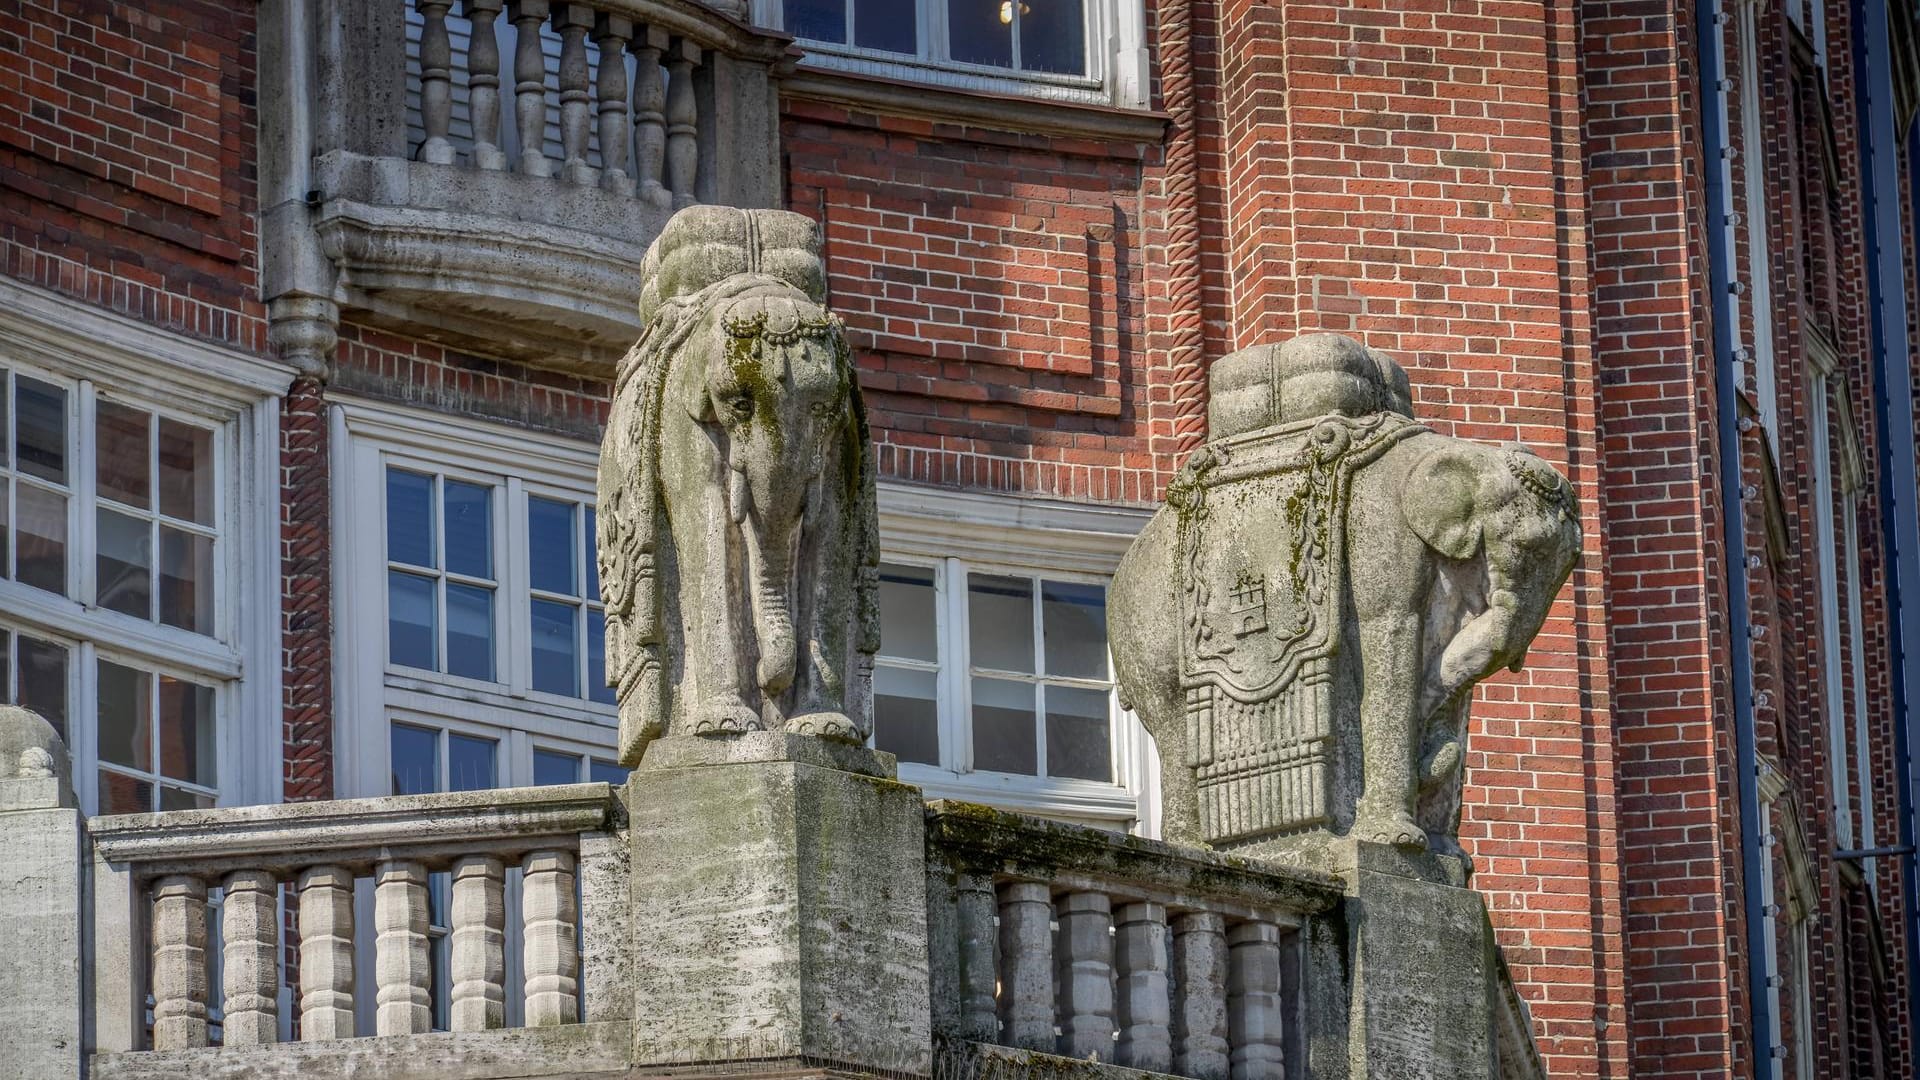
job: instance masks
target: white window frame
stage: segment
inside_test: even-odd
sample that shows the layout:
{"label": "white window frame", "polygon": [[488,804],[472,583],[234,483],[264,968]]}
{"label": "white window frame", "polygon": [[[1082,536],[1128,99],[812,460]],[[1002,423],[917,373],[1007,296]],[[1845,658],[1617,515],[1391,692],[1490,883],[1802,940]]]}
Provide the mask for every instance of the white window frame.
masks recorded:
{"label": "white window frame", "polygon": [[[1831,795],[1835,811],[1836,842],[1843,850],[1855,847],[1854,817],[1849,786],[1849,725],[1847,719],[1848,698],[1840,642],[1843,599],[1838,581],[1837,534],[1833,502],[1836,495],[1831,451],[1830,380],[1834,358],[1817,345],[1808,351],[1813,364],[1805,379],[1808,407],[1808,445],[1815,530],[1814,543],[1821,625],[1822,701],[1825,713]],[[1817,335],[1808,340],[1818,343]]]}
{"label": "white window frame", "polygon": [[[342,398],[331,405],[337,623],[335,628],[337,765],[343,797],[388,795],[391,767],[388,725],[392,721],[447,727],[499,740],[498,777],[503,787],[531,784],[534,745],[610,758],[617,737],[615,706],[530,689],[531,624],[525,500],[530,495],[593,505],[598,450],[594,443],[357,398]],[[384,476],[389,465],[493,486],[495,586],[494,683],[388,663]]]}
{"label": "white window frame", "polygon": [[1114,783],[973,771],[971,767],[970,667],[949,650],[968,641],[966,571],[1108,585],[1121,557],[1152,513],[1136,508],[1090,505],[883,483],[878,487],[882,559],[890,563],[941,568],[935,576],[937,637],[942,646],[937,701],[942,761],[942,767],[903,761],[899,767],[900,780],[920,786],[929,799],[960,799],[1111,827],[1129,827],[1147,837],[1159,835],[1159,775],[1152,742],[1137,718],[1112,706]]}
{"label": "white window frame", "polygon": [[1740,55],[1741,133],[1743,176],[1743,223],[1747,234],[1749,298],[1747,304],[1752,323],[1752,339],[1749,348],[1760,422],[1772,444],[1779,446],[1778,384],[1771,287],[1772,255],[1766,221],[1767,209],[1764,144],[1758,38],[1758,0],[1742,0],[1737,13]]}
{"label": "white window frame", "polygon": [[[215,688],[216,781],[219,805],[242,805],[281,800],[281,634],[279,522],[279,405],[294,377],[292,369],[269,360],[176,335],[10,279],[0,278],[0,364],[67,386],[70,443],[83,448],[69,460],[67,557],[70,598],[0,579],[0,606],[8,629],[68,646],[69,749],[75,764],[75,792],[84,811],[98,808],[97,661],[106,659],[151,672],[175,674]],[[215,430],[217,529],[215,575],[226,587],[217,591],[212,637],[95,607],[92,533],[95,527],[93,409],[99,395]]]}
{"label": "white window frame", "polygon": [[[1145,109],[1150,95],[1150,54],[1145,41],[1145,18],[1141,0],[1085,0],[1084,32],[1088,71],[1082,76],[1023,71],[951,60],[949,56],[947,6],[956,0],[896,0],[916,7],[919,30],[916,55],[908,55],[809,39],[801,42],[810,64],[824,68],[961,89],[1032,96],[1061,101]],[[753,0],[754,23],[774,29],[784,29],[784,0]]]}

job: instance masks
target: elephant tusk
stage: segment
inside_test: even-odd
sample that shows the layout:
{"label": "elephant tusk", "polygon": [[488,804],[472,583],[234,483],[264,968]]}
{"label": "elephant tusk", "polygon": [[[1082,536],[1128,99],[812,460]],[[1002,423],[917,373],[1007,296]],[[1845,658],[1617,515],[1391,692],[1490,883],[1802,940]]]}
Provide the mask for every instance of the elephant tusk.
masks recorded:
{"label": "elephant tusk", "polygon": [[744,523],[747,516],[749,497],[745,473],[742,468],[730,466],[729,473],[728,496],[729,510],[732,522],[737,525]]}

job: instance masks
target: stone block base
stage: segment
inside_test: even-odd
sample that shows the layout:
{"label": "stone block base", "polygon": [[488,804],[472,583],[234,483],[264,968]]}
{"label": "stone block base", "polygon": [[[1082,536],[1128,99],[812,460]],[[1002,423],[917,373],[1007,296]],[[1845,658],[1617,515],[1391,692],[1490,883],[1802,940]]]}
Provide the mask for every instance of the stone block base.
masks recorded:
{"label": "stone block base", "polygon": [[931,1045],[924,859],[924,808],[919,791],[889,779],[891,759],[849,747],[822,756],[776,732],[729,739],[675,738],[652,745],[628,788],[632,853],[636,1066],[788,1058],[923,1075],[930,1067]]}
{"label": "stone block base", "polygon": [[1373,1080],[1487,1080],[1495,1070],[1494,1006],[1498,983],[1497,963],[1483,900],[1470,889],[1433,882],[1411,872],[1405,856],[1391,848],[1359,843],[1347,845],[1339,872],[1349,883],[1345,908],[1351,976],[1348,1037],[1351,1077]]}

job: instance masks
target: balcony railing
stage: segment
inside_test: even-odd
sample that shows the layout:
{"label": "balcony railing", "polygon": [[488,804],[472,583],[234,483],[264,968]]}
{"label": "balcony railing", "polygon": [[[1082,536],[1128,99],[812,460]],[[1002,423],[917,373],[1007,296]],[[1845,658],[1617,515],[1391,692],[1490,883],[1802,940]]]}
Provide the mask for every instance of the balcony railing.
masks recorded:
{"label": "balcony railing", "polygon": [[263,95],[265,145],[287,149],[266,155],[268,298],[301,293],[338,300],[349,318],[541,365],[603,375],[637,334],[637,269],[647,246],[674,210],[697,202],[769,207],[780,201],[776,82],[791,64],[789,40],[693,0],[316,0],[316,34],[283,27],[284,44],[262,59],[271,76],[292,81]]}
{"label": "balcony railing", "polygon": [[[624,876],[600,872],[620,855],[607,832],[619,807],[606,783],[106,817],[89,822],[94,854],[94,1007],[98,1049],[93,1076],[125,1077],[248,1070],[245,1050],[280,1042],[283,973],[297,970],[297,986],[287,986],[300,1041],[309,1044],[371,1036],[423,1036],[434,1028],[433,983],[442,978],[449,990],[446,1027],[453,1033],[481,1033],[506,1028],[510,993],[528,1029],[576,1025],[582,1020],[581,903],[603,934],[625,923]],[[430,878],[448,874],[449,962],[438,975],[430,958]],[[281,963],[282,905],[296,912],[297,967]],[[517,898],[518,982],[508,983],[509,894]],[[360,1009],[356,967],[370,956],[374,1001]],[[585,990],[590,1009],[613,980],[595,971]],[[355,917],[358,883],[372,894],[370,924]],[[356,1020],[363,1010],[372,1012],[370,1030]],[[209,896],[219,893],[216,923]],[[208,956],[216,930],[220,952]]]}

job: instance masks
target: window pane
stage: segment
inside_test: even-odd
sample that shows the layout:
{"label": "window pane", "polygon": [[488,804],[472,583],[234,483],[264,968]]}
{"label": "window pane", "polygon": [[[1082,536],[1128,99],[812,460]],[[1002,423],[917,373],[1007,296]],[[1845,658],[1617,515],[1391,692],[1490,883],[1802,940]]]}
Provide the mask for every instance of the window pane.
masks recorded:
{"label": "window pane", "polygon": [[102,508],[97,511],[97,601],[99,606],[143,619],[152,619],[152,528],[149,521]]}
{"label": "window pane", "polygon": [[[9,556],[11,537],[8,491],[9,486],[4,476],[0,476],[0,579],[9,576],[10,563]],[[0,437],[0,444],[4,444],[4,439]],[[0,433],[5,429],[0,426]],[[0,383],[1,388],[5,383]]]}
{"label": "window pane", "polygon": [[846,0],[784,0],[784,26],[787,32],[798,38],[841,43],[846,42]]}
{"label": "window pane", "polygon": [[1012,5],[1020,0],[996,3],[991,0],[954,0],[948,7],[948,16],[951,58],[957,61],[1003,67],[1012,67]]}
{"label": "window pane", "polygon": [[96,483],[99,497],[142,509],[151,508],[151,444],[152,417],[148,412],[101,399],[96,405],[96,429],[97,451]]}
{"label": "window pane", "polygon": [[626,783],[629,773],[628,769],[613,762],[593,758],[589,763],[589,782],[605,782],[617,787]]}
{"label": "window pane", "polygon": [[574,755],[535,749],[533,767],[533,783],[537,786],[577,783],[579,777],[580,759]]}
{"label": "window pane", "polygon": [[574,535],[574,504],[530,497],[528,501],[529,563],[531,587],[537,590],[566,595],[579,595],[575,564],[580,549]]}
{"label": "window pane", "polygon": [[158,429],[159,501],[161,512],[169,516],[212,526],[215,484],[213,474],[213,435],[212,431],[162,417]]}
{"label": "window pane", "polygon": [[435,610],[435,583],[432,579],[397,571],[389,571],[388,607],[389,657],[391,663],[430,670],[437,670],[437,622]]}
{"label": "window pane", "polygon": [[532,655],[532,689],[570,696],[578,696],[579,653],[575,626],[576,608],[571,605],[548,601],[534,600],[531,605]]}
{"label": "window pane", "polygon": [[875,744],[877,749],[894,754],[902,761],[940,765],[937,702],[937,673],[929,671],[879,666],[874,671]]}
{"label": "window pane", "polygon": [[11,459],[11,440],[6,436],[9,430],[7,420],[9,409],[11,384],[6,369],[0,367],[0,467],[4,467]]}
{"label": "window pane", "polygon": [[616,704],[616,693],[612,687],[607,686],[605,617],[603,611],[589,610],[587,618],[588,624],[588,683],[586,697],[595,702],[611,705]]}
{"label": "window pane", "polygon": [[16,581],[61,595],[66,593],[67,496],[22,483],[16,485]]}
{"label": "window pane", "polygon": [[432,512],[432,477],[390,468],[387,472],[387,491],[386,496],[387,554],[390,561],[425,567],[436,567],[434,530],[435,516]]}
{"label": "window pane", "polygon": [[916,5],[902,0],[854,0],[855,24],[855,44],[863,48],[909,54],[916,53]]}
{"label": "window pane", "polygon": [[70,743],[72,738],[68,728],[68,675],[67,671],[68,649],[20,634],[17,638],[18,680],[17,703],[41,715]]}
{"label": "window pane", "polygon": [[16,425],[17,467],[24,473],[64,485],[67,481],[67,446],[66,429],[67,395],[65,389],[19,375],[16,379]]}
{"label": "window pane", "polygon": [[153,810],[153,788],[150,782],[107,770],[99,770],[99,808],[101,814],[146,813]]}
{"label": "window pane", "polygon": [[161,526],[160,622],[203,634],[213,634],[213,542],[211,538]]}
{"label": "window pane", "polygon": [[101,761],[148,771],[153,769],[152,750],[151,683],[147,673],[102,660],[97,664],[98,682],[97,721],[98,755]]}
{"label": "window pane", "polygon": [[490,511],[491,488],[455,481],[444,481],[446,566],[450,572],[478,578],[492,578],[491,555],[492,521]]}
{"label": "window pane", "polygon": [[159,772],[164,776],[207,787],[216,786],[216,744],[214,736],[214,693],[212,688],[162,674],[159,679],[160,745]]}
{"label": "window pane", "polygon": [[972,681],[972,706],[974,767],[978,770],[1034,775],[1038,769],[1034,714],[1034,686],[1030,684],[975,677]]}
{"label": "window pane", "polygon": [[448,739],[449,791],[480,790],[497,787],[495,760],[496,743],[492,740],[450,733]]}
{"label": "window pane", "polygon": [[1046,686],[1044,690],[1047,719],[1047,770],[1049,775],[1112,782],[1110,743],[1109,692],[1056,686]]}
{"label": "window pane", "polygon": [[1108,676],[1108,655],[1104,588],[1100,586],[1049,581],[1042,583],[1042,618],[1046,673],[1050,675],[1102,679]]}
{"label": "window pane", "polygon": [[596,601],[600,600],[600,588],[597,561],[597,515],[593,507],[584,508],[584,563],[586,574],[585,594],[588,599]]}
{"label": "window pane", "polygon": [[399,795],[431,793],[438,790],[438,733],[432,730],[394,722],[390,728],[390,743],[392,794]]}
{"label": "window pane", "polygon": [[494,671],[493,590],[450,583],[446,585],[447,651],[447,673],[483,680],[492,680]]}
{"label": "window pane", "polygon": [[1028,579],[974,574],[968,578],[970,638],[973,667],[1024,673],[1033,672],[1032,586]]}
{"label": "window pane", "polygon": [[881,654],[932,662],[939,660],[935,608],[934,571],[929,568],[884,564],[880,568],[879,601],[882,625]]}
{"label": "window pane", "polygon": [[216,800],[212,797],[202,793],[187,791],[163,784],[160,789],[160,809],[164,811],[191,809],[209,809],[214,807]]}
{"label": "window pane", "polygon": [[1086,75],[1086,48],[1084,22],[1085,0],[1024,0],[1020,5],[1020,36],[1021,68],[1025,70],[1077,75]]}

